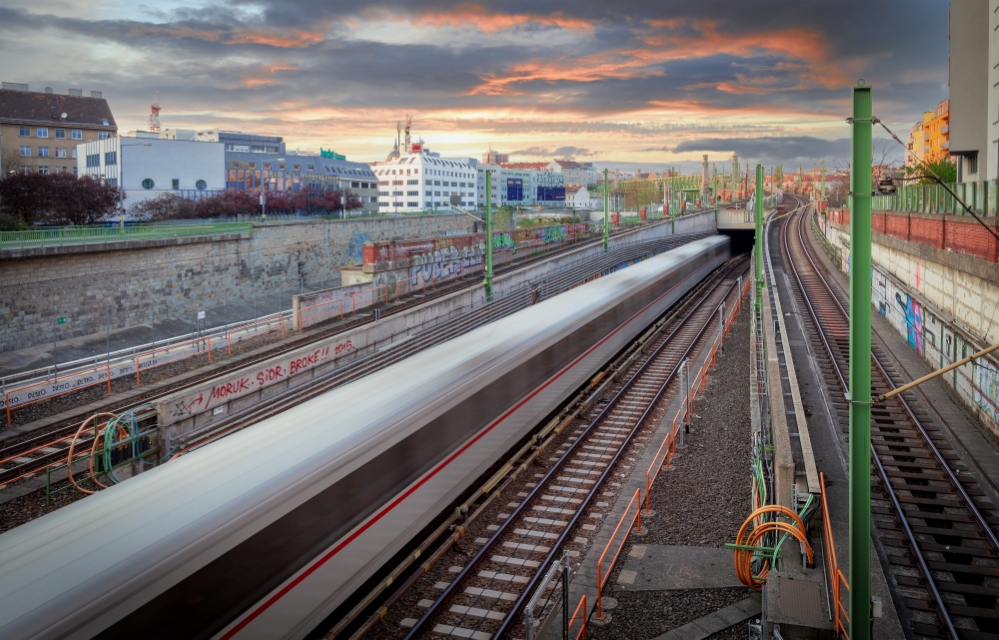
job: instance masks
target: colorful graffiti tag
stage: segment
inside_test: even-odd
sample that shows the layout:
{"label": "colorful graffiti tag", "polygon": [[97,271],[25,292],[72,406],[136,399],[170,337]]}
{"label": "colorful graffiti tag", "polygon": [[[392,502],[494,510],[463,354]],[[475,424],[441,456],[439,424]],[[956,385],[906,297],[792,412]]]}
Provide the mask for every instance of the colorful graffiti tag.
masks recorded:
{"label": "colorful graffiti tag", "polygon": [[[461,277],[472,271],[480,271],[483,267],[486,251],[485,234],[468,234],[397,242],[367,242],[364,247],[364,270],[374,274],[373,279],[376,284],[385,284],[394,288],[397,279],[409,279],[409,286],[418,287],[430,282]],[[494,232],[493,237],[494,256],[497,264],[507,261],[526,251],[530,253],[551,244],[557,244],[587,233],[590,227],[584,223],[569,224]]]}
{"label": "colorful graffiti tag", "polygon": [[973,362],[973,400],[980,410],[990,416],[993,421],[999,423],[999,371],[985,359]]}
{"label": "colorful graffiti tag", "polygon": [[909,295],[905,293],[895,292],[895,302],[902,311],[905,318],[907,339],[910,345],[919,353],[923,354],[923,314],[921,305]]}

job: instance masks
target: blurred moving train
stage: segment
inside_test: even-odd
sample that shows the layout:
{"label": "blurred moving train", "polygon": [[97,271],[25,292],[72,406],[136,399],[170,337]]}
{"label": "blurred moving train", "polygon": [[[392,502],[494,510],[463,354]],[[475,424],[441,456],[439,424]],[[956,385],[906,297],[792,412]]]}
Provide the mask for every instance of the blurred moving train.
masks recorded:
{"label": "blurred moving train", "polygon": [[304,638],[538,423],[683,295],[731,256],[727,237],[715,236],[694,242],[606,276],[422,352],[169,463],[0,535],[0,638]]}

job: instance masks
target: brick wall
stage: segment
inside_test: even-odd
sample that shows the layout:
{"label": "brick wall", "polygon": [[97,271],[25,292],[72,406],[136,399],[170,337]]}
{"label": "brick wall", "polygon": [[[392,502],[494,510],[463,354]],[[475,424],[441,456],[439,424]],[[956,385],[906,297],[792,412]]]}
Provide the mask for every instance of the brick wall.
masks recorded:
{"label": "brick wall", "polygon": [[872,231],[879,233],[885,233],[886,219],[886,214],[882,212],[872,212]]}
{"label": "brick wall", "polygon": [[109,321],[112,330],[146,324],[166,318],[187,317],[204,308],[242,302],[283,291],[340,285],[339,266],[362,261],[364,241],[435,236],[447,232],[470,231],[470,219],[457,215],[348,220],[324,220],[256,225],[251,237],[178,245],[0,260],[0,353],[50,342],[56,317],[65,316],[68,321],[59,328],[60,340],[104,332]]}
{"label": "brick wall", "polygon": [[[968,216],[885,211],[872,211],[872,231],[903,240],[915,242],[938,249],[944,249],[976,257],[994,263],[999,262],[999,243],[993,235],[979,223]],[[832,222],[847,226],[850,222],[850,211],[830,209],[827,218]],[[992,229],[999,229],[999,224],[994,216],[986,219]]]}
{"label": "brick wall", "polygon": [[938,248],[943,248],[944,232],[944,219],[939,216],[935,218],[910,218],[910,241],[917,242]]}
{"label": "brick wall", "polygon": [[977,222],[963,222],[949,221],[947,225],[943,248],[973,256],[992,262],[997,262],[997,239]]}
{"label": "brick wall", "polygon": [[889,215],[885,214],[885,225],[884,234],[908,241],[910,238],[910,232],[909,217],[906,215]]}

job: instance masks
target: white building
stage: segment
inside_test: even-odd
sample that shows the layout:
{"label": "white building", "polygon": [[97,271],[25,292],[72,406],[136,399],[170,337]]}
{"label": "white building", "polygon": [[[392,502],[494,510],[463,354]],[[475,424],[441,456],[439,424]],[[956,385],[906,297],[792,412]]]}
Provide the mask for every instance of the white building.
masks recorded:
{"label": "white building", "polygon": [[560,159],[556,159],[547,164],[548,171],[564,174],[564,185],[576,185],[585,186],[597,183],[597,171],[592,163],[581,163],[569,160]]}
{"label": "white building", "polygon": [[385,162],[372,165],[373,170],[379,181],[379,209],[380,213],[429,211],[449,209],[451,195],[459,196],[462,208],[474,208],[476,204],[476,172],[473,159],[448,159],[428,151],[421,151],[402,155]]}
{"label": "white building", "polygon": [[504,163],[500,165],[479,164],[477,168],[478,176],[476,184],[477,190],[477,201],[480,208],[485,207],[485,187],[484,172],[488,170],[492,171],[492,198],[493,206],[531,207],[535,206],[560,208],[565,205],[564,174],[550,171],[545,163]]}
{"label": "white building", "polygon": [[135,137],[116,137],[84,143],[77,146],[78,174],[104,178],[112,186],[123,185],[125,190],[125,209],[137,202],[169,192],[191,197],[226,189],[224,143],[202,142],[161,139],[154,133],[137,132]]}
{"label": "white building", "polygon": [[583,209],[587,210],[591,208],[591,200],[589,192],[585,186],[573,185],[565,186],[565,208],[577,210]]}

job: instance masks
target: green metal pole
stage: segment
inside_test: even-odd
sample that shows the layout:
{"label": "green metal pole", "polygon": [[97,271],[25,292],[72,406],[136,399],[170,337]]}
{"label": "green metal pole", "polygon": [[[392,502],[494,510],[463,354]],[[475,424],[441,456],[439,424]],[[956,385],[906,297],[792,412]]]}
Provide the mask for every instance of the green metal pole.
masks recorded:
{"label": "green metal pole", "polygon": [[604,215],[603,244],[605,252],[609,252],[609,215],[608,192],[609,170],[605,168],[604,173]]}
{"label": "green metal pole", "polygon": [[762,165],[758,164],[756,168],[755,218],[755,244],[756,270],[756,294],[757,310],[759,310],[764,286],[763,273],[763,259],[762,255],[763,247],[763,205],[764,191],[763,187],[764,179],[764,173]]}
{"label": "green metal pole", "polygon": [[486,194],[486,233],[487,237],[486,258],[486,272],[484,281],[487,300],[491,300],[493,292],[492,288],[493,282],[493,222],[491,196],[491,170],[485,170],[486,186],[485,185]]}
{"label": "green metal pole", "polygon": [[674,182],[674,171],[671,167],[670,172],[670,195],[669,197],[670,203],[669,207],[671,223],[671,234],[675,236],[675,210],[674,203],[675,199]]}
{"label": "green metal pole", "polygon": [[850,639],[855,640],[869,640],[871,631],[870,549],[871,535],[871,433],[870,429],[871,373],[871,245],[872,227],[871,204],[872,182],[872,102],[871,87],[857,85],[853,90],[851,189],[852,205],[850,217],[851,246],[849,278],[850,304],[849,385],[850,389],[849,456],[849,593]]}

